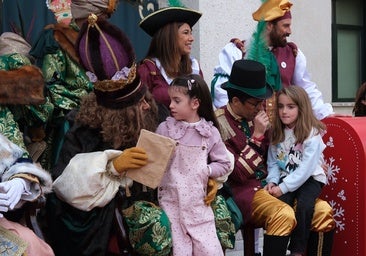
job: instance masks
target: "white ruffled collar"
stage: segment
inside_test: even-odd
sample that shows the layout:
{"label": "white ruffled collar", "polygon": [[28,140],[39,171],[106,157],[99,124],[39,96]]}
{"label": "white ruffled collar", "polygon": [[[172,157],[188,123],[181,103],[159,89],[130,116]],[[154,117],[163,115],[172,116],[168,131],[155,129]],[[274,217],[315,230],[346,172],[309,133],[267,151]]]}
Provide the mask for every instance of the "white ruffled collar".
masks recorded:
{"label": "white ruffled collar", "polygon": [[[167,75],[165,70],[158,59],[156,58],[152,58],[152,59],[155,63],[157,68],[160,70],[161,74],[169,85],[170,85],[174,78],[172,78]],[[199,64],[197,60],[195,58],[191,58],[192,64],[192,74],[199,74],[200,70]]]}

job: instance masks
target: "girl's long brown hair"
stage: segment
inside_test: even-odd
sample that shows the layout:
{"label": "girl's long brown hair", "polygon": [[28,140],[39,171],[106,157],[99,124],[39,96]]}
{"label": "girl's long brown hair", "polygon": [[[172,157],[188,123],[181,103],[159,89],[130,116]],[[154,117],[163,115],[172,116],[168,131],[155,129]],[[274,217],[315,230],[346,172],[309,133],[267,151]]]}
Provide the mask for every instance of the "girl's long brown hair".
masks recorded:
{"label": "girl's long brown hair", "polygon": [[166,25],[158,30],[152,39],[150,45],[146,58],[152,58],[154,57],[158,59],[168,76],[173,78],[182,75],[187,75],[192,73],[192,62],[189,55],[181,55],[180,50],[178,44],[178,29],[183,23],[172,22]]}
{"label": "girl's long brown hair", "polygon": [[295,136],[297,140],[296,143],[303,143],[310,135],[313,128],[315,129],[317,134],[326,129],[325,124],[318,120],[313,113],[310,100],[305,90],[298,86],[293,85],[282,89],[277,92],[276,99],[276,106],[274,110],[274,120],[272,126],[272,144],[274,145],[284,141],[285,137],[284,132],[285,126],[279,117],[278,99],[280,95],[285,95],[289,97],[298,107],[298,117],[295,124],[294,131]]}

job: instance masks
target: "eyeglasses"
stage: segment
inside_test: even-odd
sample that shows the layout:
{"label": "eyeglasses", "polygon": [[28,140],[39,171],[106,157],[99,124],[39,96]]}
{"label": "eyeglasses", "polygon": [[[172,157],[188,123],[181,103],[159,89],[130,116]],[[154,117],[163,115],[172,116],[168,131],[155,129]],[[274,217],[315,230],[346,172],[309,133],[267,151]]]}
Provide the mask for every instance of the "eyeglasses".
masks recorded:
{"label": "eyeglasses", "polygon": [[257,101],[254,103],[248,100],[244,102],[247,103],[254,107],[255,108],[259,108],[257,107],[263,106],[261,105],[265,102],[263,101],[265,100]]}

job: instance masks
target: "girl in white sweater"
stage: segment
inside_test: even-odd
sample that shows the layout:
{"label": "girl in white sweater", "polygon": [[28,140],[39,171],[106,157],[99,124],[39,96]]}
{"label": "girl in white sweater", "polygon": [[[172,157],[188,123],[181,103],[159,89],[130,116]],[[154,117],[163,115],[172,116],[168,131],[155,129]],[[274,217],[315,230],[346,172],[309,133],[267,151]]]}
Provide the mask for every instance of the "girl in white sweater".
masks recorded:
{"label": "girl in white sweater", "polygon": [[298,86],[290,86],[280,90],[277,95],[277,105],[275,109],[272,131],[272,139],[268,154],[268,169],[267,184],[265,188],[269,193],[294,207],[296,199],[296,215],[297,225],[292,234],[289,249],[293,255],[304,255],[309,237],[314,208],[315,201],[320,194],[323,186],[326,182],[326,175],[323,169],[323,151],[326,147],[322,140],[321,134],[325,129],[325,125],[314,116],[309,98],[305,90]]}

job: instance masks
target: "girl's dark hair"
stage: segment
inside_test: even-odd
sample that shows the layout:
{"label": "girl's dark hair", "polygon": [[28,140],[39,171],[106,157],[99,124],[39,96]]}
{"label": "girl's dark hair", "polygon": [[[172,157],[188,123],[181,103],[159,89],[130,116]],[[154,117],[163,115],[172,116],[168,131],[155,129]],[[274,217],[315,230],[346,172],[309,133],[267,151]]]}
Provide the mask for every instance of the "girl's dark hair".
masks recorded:
{"label": "girl's dark hair", "polygon": [[184,88],[183,93],[187,94],[191,99],[196,98],[199,100],[200,104],[198,110],[198,116],[205,118],[206,121],[211,121],[216,128],[219,129],[219,124],[217,120],[216,116],[214,112],[213,105],[210,92],[207,84],[203,78],[200,75],[192,74],[190,75],[177,77],[172,81],[170,86],[178,86]]}

